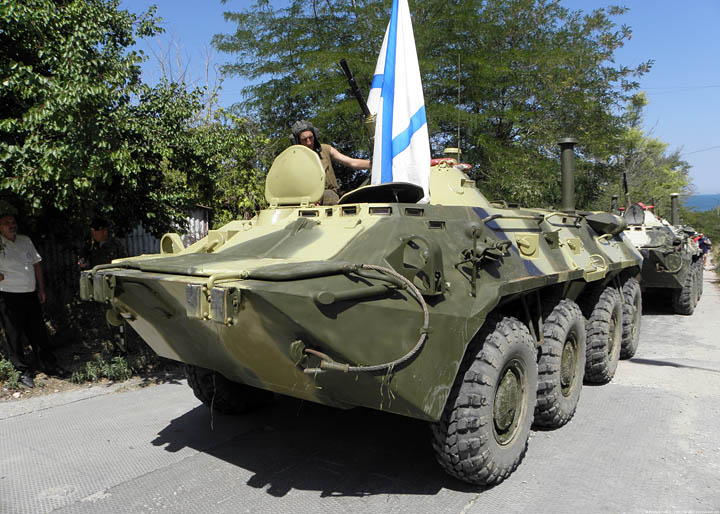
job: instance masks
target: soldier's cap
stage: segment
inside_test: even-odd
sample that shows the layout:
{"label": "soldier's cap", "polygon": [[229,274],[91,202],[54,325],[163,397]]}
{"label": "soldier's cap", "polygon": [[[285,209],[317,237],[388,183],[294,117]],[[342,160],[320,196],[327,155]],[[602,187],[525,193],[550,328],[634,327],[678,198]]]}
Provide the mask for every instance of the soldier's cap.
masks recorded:
{"label": "soldier's cap", "polygon": [[109,228],[109,223],[107,219],[100,217],[94,217],[92,221],[91,220],[90,228],[91,228],[95,230],[101,230],[107,228]]}
{"label": "soldier's cap", "polygon": [[0,217],[11,216],[17,216],[18,212],[17,208],[4,199],[0,199]]}
{"label": "soldier's cap", "polygon": [[319,139],[319,133],[317,129],[309,122],[305,120],[299,120],[294,123],[291,127],[292,134],[291,139],[293,144],[300,144],[300,140],[299,137],[301,133],[309,130],[313,132],[314,138],[314,146],[317,151],[320,151],[321,145]]}

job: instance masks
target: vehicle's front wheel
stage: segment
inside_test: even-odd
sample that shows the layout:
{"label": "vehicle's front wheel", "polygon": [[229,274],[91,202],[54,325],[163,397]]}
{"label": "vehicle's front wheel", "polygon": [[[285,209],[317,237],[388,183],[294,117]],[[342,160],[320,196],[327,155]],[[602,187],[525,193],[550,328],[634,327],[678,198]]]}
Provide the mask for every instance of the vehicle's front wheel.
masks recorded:
{"label": "vehicle's front wheel", "polygon": [[557,428],[567,423],[574,414],[579,400],[582,387],[586,355],[586,337],[585,320],[579,307],[572,300],[562,299],[554,307],[543,323],[543,339],[540,349],[540,357],[538,365],[538,387],[534,421],[536,425],[551,428]]}
{"label": "vehicle's front wheel", "polygon": [[468,348],[440,421],[432,425],[433,443],[438,461],[449,474],[469,483],[487,485],[499,483],[512,473],[525,455],[534,409],[537,386],[537,370],[535,342],[525,325],[511,317],[492,316],[487,319],[484,326]]}
{"label": "vehicle's front wheel", "polygon": [[201,402],[212,409],[228,414],[238,414],[247,412],[252,409],[268,402],[273,398],[273,393],[230,380],[216,371],[192,365],[186,364],[185,369],[187,380],[195,395]]}

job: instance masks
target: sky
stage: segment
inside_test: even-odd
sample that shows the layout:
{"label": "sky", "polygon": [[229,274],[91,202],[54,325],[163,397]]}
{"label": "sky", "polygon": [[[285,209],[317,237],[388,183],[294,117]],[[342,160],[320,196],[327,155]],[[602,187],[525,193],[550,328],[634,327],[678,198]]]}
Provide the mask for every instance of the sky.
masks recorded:
{"label": "sky", "polygon": [[[563,5],[573,10],[589,11],[614,4],[626,6],[631,11],[613,20],[619,25],[624,23],[632,28],[632,38],[615,55],[615,64],[633,66],[651,59],[655,62],[650,72],[639,79],[641,90],[646,92],[650,103],[645,110],[644,133],[668,144],[668,152],[679,150],[683,159],[692,166],[690,173],[697,194],[720,194],[720,72],[720,40],[717,36],[720,19],[720,0],[625,0],[562,0]],[[229,0],[224,5],[218,0],[122,0],[121,7],[136,13],[144,12],[151,5],[156,5],[165,33],[151,40],[143,40],[138,46],[150,57],[143,67],[144,80],[152,83],[162,76],[157,55],[162,55],[169,50],[173,60],[178,56],[187,66],[189,82],[199,85],[206,85],[205,65],[209,54],[211,63],[218,66],[232,58],[226,54],[219,54],[211,49],[210,40],[214,34],[234,32],[234,25],[224,21],[223,12],[243,10],[253,3],[249,0]],[[220,105],[227,106],[242,100],[243,80],[231,77],[225,78],[220,96]],[[216,76],[210,73],[210,84],[214,83]]]}

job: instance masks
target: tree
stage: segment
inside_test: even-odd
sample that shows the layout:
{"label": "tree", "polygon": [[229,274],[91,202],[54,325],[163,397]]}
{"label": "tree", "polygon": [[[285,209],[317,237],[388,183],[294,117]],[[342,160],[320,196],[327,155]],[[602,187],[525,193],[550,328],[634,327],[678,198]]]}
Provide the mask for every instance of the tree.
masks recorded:
{"label": "tree", "polygon": [[141,16],[119,9],[119,0],[15,0],[1,3],[0,18],[0,189],[37,218],[45,231],[68,232],[68,222],[85,223],[94,213],[111,217],[120,233],[140,223],[159,234],[174,224],[183,224],[186,207],[206,198],[213,190],[211,166],[204,142],[196,126],[202,106],[202,89],[187,90],[183,85],[163,80],[153,87],[141,83],[139,63],[144,57],[131,49],[137,37],[151,36],[159,31],[153,7]]}
{"label": "tree", "polygon": [[681,208],[680,213],[682,223],[691,227],[710,238],[714,243],[714,247],[720,246],[720,209],[715,209],[707,211],[701,212]]}
{"label": "tree", "polygon": [[682,160],[679,149],[667,154],[668,144],[646,135],[642,129],[643,109],[648,103],[645,93],[641,92],[631,97],[623,117],[625,128],[618,141],[617,154],[610,159],[611,167],[614,171],[615,177],[613,186],[606,188],[606,194],[603,198],[604,208],[609,208],[610,202],[607,196],[612,192],[625,197],[624,184],[627,183],[627,197],[625,203],[634,202],[655,203],[657,212],[666,217],[670,214],[670,196],[673,192],[684,196],[690,193],[691,181],[689,174],[690,164]]}
{"label": "tree", "polygon": [[213,209],[213,224],[217,227],[236,219],[248,219],[259,209],[265,206],[264,191],[263,155],[259,150],[267,145],[267,139],[247,120],[230,111],[216,109],[213,113],[213,119],[205,122],[194,130],[195,146],[201,150],[204,161],[210,169],[209,179],[213,189],[199,196],[206,205]]}
{"label": "tree", "polygon": [[[634,68],[613,65],[614,52],[631,36],[629,27],[616,28],[610,18],[626,12],[620,8],[599,9],[588,14],[567,11],[558,0],[470,0],[459,2],[428,0],[411,4],[432,143],[436,154],[446,145],[457,145],[458,121],[463,155],[474,165],[473,174],[485,181],[484,188],[491,196],[535,205],[559,202],[557,142],[558,137],[573,135],[581,141],[578,183],[587,188],[580,202],[592,202],[598,185],[608,181],[612,170],[604,163],[613,152],[622,124],[618,108],[636,84],[632,78],[649,70],[650,61]],[[232,54],[235,60],[225,66],[225,72],[242,75],[252,81],[242,108],[258,117],[278,143],[296,118],[312,119],[342,151],[367,156],[370,150],[357,107],[336,64],[343,57],[347,58],[361,86],[369,87],[381,42],[389,17],[390,2],[377,0],[342,0],[331,3],[291,0],[286,8],[274,9],[268,0],[258,0],[246,11],[226,13],[226,18],[239,26],[234,34],[216,35],[212,42],[218,50]],[[353,177],[341,170],[338,174],[343,183],[353,183]]]}
{"label": "tree", "polygon": [[[268,142],[260,128],[236,112],[219,107],[217,101],[222,88],[223,80],[209,50],[204,53],[204,77],[189,77],[189,58],[179,38],[171,36],[164,42],[157,38],[152,53],[162,81],[175,83],[189,91],[202,91],[202,109],[198,113],[191,129],[191,146],[196,149],[208,171],[203,187],[198,184],[189,184],[182,173],[171,173],[174,182],[194,191],[197,201],[212,209],[212,224],[217,227],[239,218],[248,218],[264,205],[263,189],[264,173],[271,159],[266,149]],[[203,82],[204,86],[197,88],[197,82]]]}

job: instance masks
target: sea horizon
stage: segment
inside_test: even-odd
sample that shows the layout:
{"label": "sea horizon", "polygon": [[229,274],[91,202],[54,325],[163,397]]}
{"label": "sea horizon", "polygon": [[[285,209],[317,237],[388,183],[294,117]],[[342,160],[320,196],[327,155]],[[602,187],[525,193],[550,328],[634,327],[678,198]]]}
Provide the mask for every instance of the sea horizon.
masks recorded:
{"label": "sea horizon", "polygon": [[715,209],[720,203],[720,192],[715,194],[705,194],[689,195],[684,198],[685,204],[687,207],[695,211],[703,212]]}

